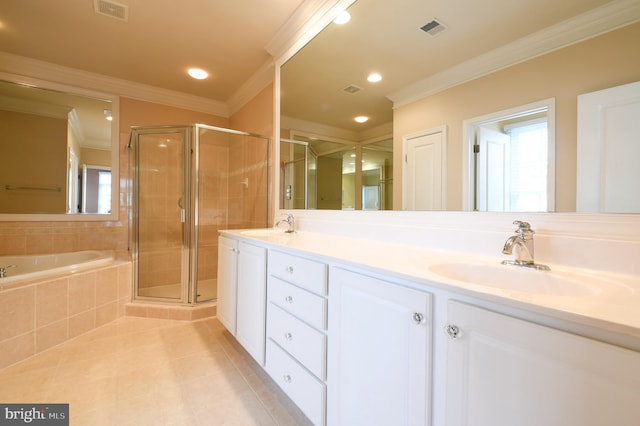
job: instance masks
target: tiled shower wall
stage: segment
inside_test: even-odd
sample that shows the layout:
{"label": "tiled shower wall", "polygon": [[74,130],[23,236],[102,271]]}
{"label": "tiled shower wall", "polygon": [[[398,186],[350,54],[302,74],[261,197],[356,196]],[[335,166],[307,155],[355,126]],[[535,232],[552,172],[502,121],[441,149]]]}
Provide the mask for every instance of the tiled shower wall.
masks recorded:
{"label": "tiled shower wall", "polygon": [[200,155],[201,184],[199,198],[199,226],[198,257],[199,279],[208,279],[217,277],[217,256],[218,230],[223,229],[262,227],[267,227],[268,191],[268,142],[262,138],[206,132],[201,138]]}

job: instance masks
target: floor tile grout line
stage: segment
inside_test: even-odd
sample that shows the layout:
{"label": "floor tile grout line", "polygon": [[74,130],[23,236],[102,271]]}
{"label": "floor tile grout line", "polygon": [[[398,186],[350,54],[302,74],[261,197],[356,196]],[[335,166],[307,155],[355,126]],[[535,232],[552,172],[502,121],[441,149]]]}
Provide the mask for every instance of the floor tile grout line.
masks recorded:
{"label": "floor tile grout line", "polygon": [[[251,390],[251,391],[256,397],[265,411],[269,416],[272,420],[275,425],[279,425],[279,423],[275,417],[272,412],[259,395],[256,390],[251,384],[243,372],[238,366],[235,360],[228,354],[224,344],[221,346],[226,355],[234,366],[234,367]],[[250,362],[254,360],[251,358]]]}

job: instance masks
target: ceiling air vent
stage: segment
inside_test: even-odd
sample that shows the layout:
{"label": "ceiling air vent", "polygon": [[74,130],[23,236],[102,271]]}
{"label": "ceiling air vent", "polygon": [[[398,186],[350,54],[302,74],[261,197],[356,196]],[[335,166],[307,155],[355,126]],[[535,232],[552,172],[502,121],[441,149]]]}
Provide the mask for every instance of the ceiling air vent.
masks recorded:
{"label": "ceiling air vent", "polygon": [[128,6],[120,4],[115,2],[104,0],[94,0],[94,9],[96,13],[118,19],[124,21],[128,21]]}
{"label": "ceiling air vent", "polygon": [[441,22],[436,19],[433,19],[433,20],[422,26],[420,29],[432,36],[434,36],[448,28]]}
{"label": "ceiling air vent", "polygon": [[343,89],[343,91],[348,92],[346,93],[353,94],[358,92],[363,89],[355,85],[351,84]]}

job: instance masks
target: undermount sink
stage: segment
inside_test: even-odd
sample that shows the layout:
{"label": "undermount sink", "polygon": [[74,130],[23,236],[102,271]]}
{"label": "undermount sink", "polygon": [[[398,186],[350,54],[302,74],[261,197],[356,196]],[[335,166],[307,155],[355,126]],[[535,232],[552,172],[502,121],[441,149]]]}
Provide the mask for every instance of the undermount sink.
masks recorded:
{"label": "undermount sink", "polygon": [[268,229],[253,229],[241,231],[240,233],[247,236],[254,237],[264,237],[287,236],[291,236],[293,233],[288,233],[283,229],[270,228]]}
{"label": "undermount sink", "polygon": [[468,263],[442,263],[429,266],[430,271],[441,276],[466,283],[502,289],[504,290],[545,295],[562,296],[590,296],[601,292],[601,287],[592,282],[590,284],[588,278],[561,272],[534,270],[511,265]]}

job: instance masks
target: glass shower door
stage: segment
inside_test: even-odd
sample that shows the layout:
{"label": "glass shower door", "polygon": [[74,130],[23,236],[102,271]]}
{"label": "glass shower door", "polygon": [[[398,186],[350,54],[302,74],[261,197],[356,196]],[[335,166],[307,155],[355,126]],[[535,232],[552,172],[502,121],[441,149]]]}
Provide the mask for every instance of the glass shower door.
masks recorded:
{"label": "glass shower door", "polygon": [[165,299],[184,302],[188,302],[189,258],[189,249],[188,233],[190,222],[188,211],[190,204],[188,159],[190,153],[188,128],[181,127],[176,129],[166,128],[146,130],[139,130],[134,140],[136,159],[133,169],[135,174],[134,203],[134,228],[137,233],[137,258],[135,263],[137,280],[137,298]]}

